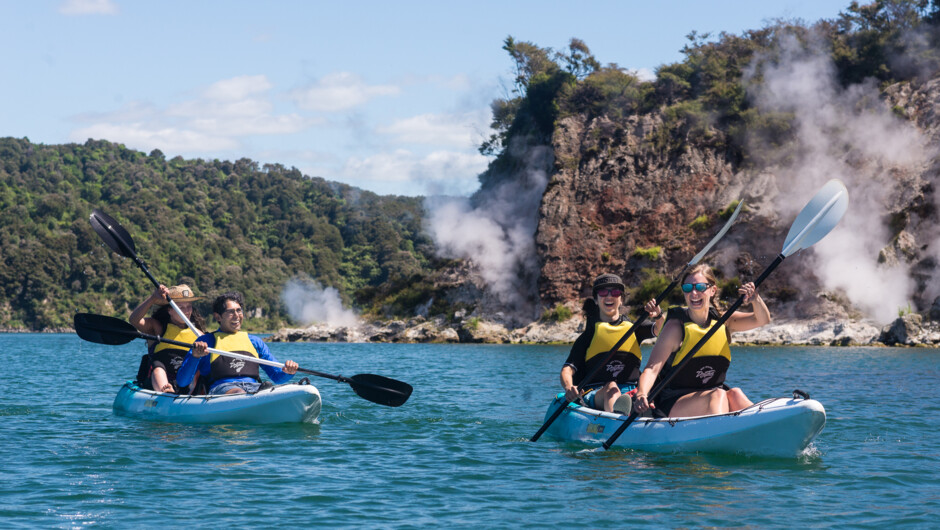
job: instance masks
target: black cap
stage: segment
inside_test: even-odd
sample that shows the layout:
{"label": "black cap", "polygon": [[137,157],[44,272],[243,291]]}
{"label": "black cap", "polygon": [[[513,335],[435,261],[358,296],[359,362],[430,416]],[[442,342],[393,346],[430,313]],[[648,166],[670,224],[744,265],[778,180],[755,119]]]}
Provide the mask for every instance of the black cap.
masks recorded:
{"label": "black cap", "polygon": [[592,294],[596,294],[599,289],[610,286],[613,287],[618,287],[621,291],[625,290],[625,286],[620,277],[613,274],[603,274],[594,279],[593,285]]}

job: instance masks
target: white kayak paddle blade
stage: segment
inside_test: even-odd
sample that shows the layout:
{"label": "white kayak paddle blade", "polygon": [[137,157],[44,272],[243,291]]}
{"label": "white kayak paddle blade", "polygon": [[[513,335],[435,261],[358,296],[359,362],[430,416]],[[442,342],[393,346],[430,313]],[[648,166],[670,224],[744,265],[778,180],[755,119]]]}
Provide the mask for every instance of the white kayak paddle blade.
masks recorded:
{"label": "white kayak paddle blade", "polygon": [[844,184],[837,179],[832,179],[824,185],[804,207],[798,215],[793,223],[785,241],[781,255],[787,257],[799,250],[808,248],[826,236],[839,222],[847,210],[848,206],[848,192]]}

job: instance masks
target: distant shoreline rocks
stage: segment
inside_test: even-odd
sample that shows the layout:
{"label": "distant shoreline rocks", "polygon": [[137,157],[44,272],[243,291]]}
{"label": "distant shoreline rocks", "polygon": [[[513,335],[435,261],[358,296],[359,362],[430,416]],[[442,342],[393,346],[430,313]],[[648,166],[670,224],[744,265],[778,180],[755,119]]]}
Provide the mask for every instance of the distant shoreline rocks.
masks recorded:
{"label": "distant shoreline rocks", "polygon": [[[571,344],[584,329],[584,320],[576,318],[560,322],[548,321],[537,321],[519,328],[510,328],[503,324],[485,319],[467,319],[452,323],[443,318],[418,318],[376,323],[365,322],[355,326],[331,326],[327,324],[315,324],[305,328],[284,328],[264,339],[270,342],[439,343],[538,344]],[[761,345],[864,346],[889,346],[940,347],[940,322],[929,320],[918,314],[906,314],[884,327],[867,320],[788,320],[776,321],[755,330],[733,334],[733,342],[738,344]]]}
{"label": "distant shoreline rocks", "polygon": [[52,334],[59,333],[74,333],[74,329],[70,328],[47,328],[40,330],[35,330],[23,328],[4,328],[0,327],[0,333],[10,334],[21,333],[48,333]]}

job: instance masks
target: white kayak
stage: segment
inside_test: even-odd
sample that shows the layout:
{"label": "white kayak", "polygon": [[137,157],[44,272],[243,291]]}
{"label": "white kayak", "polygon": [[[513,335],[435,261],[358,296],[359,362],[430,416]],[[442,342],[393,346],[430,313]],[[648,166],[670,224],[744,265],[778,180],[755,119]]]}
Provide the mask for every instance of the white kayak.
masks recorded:
{"label": "white kayak", "polygon": [[181,395],[142,389],[135,383],[129,380],[119,391],[113,403],[113,410],[115,414],[141,419],[177,423],[248,424],[297,423],[310,423],[315,421],[321,411],[321,397],[316,387],[309,384],[289,384],[274,386],[252,394],[216,395]]}
{"label": "white kayak", "polygon": [[[704,452],[733,453],[766,456],[791,457],[799,454],[807,447],[824,427],[826,420],[825,410],[819,401],[797,397],[795,393],[793,398],[775,398],[762,401],[742,410],[731,413],[693,417],[669,418],[638,418],[621,434],[612,447],[627,448],[655,452]],[[627,420],[627,416],[595,410],[569,402],[567,411],[559,416],[545,433],[557,439],[601,445]],[[546,421],[564,401],[564,394],[559,394],[548,408]]]}

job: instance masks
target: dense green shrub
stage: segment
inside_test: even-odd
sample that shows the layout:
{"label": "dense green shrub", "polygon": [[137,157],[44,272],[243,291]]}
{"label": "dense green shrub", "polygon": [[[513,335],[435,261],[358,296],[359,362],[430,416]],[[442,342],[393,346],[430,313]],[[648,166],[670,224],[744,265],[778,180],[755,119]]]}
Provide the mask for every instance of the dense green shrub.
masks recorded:
{"label": "dense green shrub", "polygon": [[542,313],[542,320],[545,321],[562,322],[571,318],[573,314],[570,308],[562,304],[556,304],[555,308],[547,309]]}

